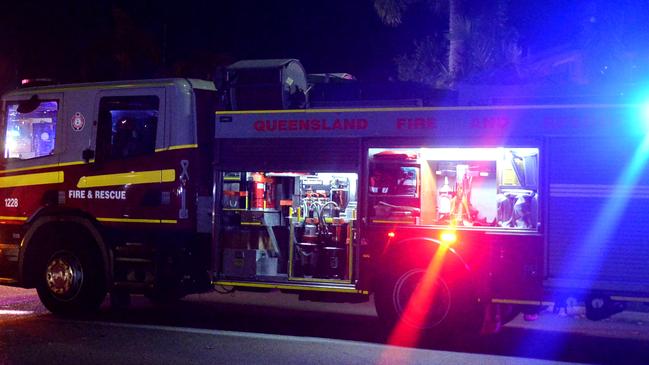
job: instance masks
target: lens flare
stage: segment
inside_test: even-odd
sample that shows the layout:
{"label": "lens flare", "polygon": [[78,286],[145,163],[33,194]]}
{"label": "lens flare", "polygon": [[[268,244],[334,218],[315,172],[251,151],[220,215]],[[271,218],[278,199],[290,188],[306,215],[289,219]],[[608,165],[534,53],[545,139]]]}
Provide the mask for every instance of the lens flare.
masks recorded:
{"label": "lens flare", "polygon": [[[647,163],[649,159],[649,135],[646,135],[635,150],[627,165],[622,168],[619,176],[613,185],[612,193],[606,193],[607,199],[603,200],[602,204],[598,211],[593,212],[594,219],[589,225],[589,229],[584,232],[583,238],[576,242],[577,247],[571,257],[570,264],[562,267],[557,277],[562,278],[570,278],[580,275],[580,286],[584,288],[591,288],[602,272],[608,256],[613,254],[612,250],[618,249],[621,242],[617,242],[615,237],[617,230],[624,226],[625,212],[628,208],[631,201],[638,192],[638,184],[645,174]],[[546,351],[557,351],[559,344],[549,345]]]}
{"label": "lens flare", "polygon": [[633,197],[633,193],[649,159],[649,135],[647,135],[637,149],[623,172],[615,183],[613,192],[609,198],[605,201],[597,215],[590,229],[582,242],[581,252],[575,256],[577,259],[567,270],[574,271],[574,270],[585,271],[586,263],[579,259],[584,258],[593,257],[592,252],[599,252],[602,254],[599,258],[598,266],[603,261],[608,249],[607,243],[611,241],[624,216],[624,212],[629,202]]}
{"label": "lens flare", "polygon": [[419,326],[424,326],[426,319],[434,305],[433,301],[438,293],[436,292],[440,287],[438,277],[448,249],[445,245],[441,245],[438,249],[425,270],[422,279],[416,287],[402,313],[401,318],[390,333],[387,344],[405,346],[415,346],[420,340],[419,336],[422,333],[415,328]]}
{"label": "lens flare", "polygon": [[457,236],[455,232],[451,231],[442,231],[440,235],[440,239],[444,245],[452,245],[456,243],[457,241]]}

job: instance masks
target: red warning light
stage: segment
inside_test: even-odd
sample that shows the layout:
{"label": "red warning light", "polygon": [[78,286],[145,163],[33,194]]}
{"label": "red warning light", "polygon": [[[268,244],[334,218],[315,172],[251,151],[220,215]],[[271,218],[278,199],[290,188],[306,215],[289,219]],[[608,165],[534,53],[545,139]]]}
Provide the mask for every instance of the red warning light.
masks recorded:
{"label": "red warning light", "polygon": [[457,239],[457,234],[453,231],[442,231],[440,235],[440,239],[444,244],[449,245],[456,243]]}

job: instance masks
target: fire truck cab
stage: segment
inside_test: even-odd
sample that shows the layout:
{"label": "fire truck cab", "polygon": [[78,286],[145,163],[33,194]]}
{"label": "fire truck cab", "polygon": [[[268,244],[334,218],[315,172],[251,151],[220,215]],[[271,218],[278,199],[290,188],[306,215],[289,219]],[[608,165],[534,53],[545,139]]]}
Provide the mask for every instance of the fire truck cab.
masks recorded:
{"label": "fire truck cab", "polygon": [[50,311],[69,313],[94,309],[108,292],[139,292],[161,297],[180,296],[184,287],[209,284],[209,256],[202,252],[209,247],[211,227],[211,194],[210,149],[216,96],[213,83],[197,80],[168,79],[163,80],[44,86],[18,89],[3,96],[1,184],[3,203],[1,207],[0,275],[3,284],[36,287],[43,302]]}

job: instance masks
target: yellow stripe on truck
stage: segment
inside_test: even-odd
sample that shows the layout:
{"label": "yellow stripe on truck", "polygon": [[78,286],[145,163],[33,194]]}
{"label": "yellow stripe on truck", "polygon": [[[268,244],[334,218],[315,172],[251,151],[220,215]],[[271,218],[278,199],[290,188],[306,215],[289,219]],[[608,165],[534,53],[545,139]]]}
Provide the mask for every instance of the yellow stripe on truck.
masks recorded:
{"label": "yellow stripe on truck", "polygon": [[175,145],[164,148],[155,149],[155,152],[171,151],[172,150],[187,149],[198,148],[198,144],[188,144],[184,145]]}
{"label": "yellow stripe on truck", "polygon": [[174,182],[176,177],[174,169],[169,169],[165,170],[156,170],[136,172],[123,173],[88,176],[84,176],[80,178],[77,184],[77,188],[87,188],[113,186],[118,186],[132,184],[144,184],[151,183]]}
{"label": "yellow stripe on truck", "polygon": [[5,188],[25,186],[30,186],[61,183],[64,181],[64,171],[52,171],[54,172],[37,173],[0,177],[0,188]]}
{"label": "yellow stripe on truck", "polygon": [[[62,167],[75,165],[88,164],[84,161],[73,161],[71,162],[66,162],[51,164],[39,165],[20,168],[16,168],[4,170],[0,170],[0,174],[32,170],[52,168],[53,167]],[[91,159],[90,162],[94,162],[94,159]]]}
{"label": "yellow stripe on truck", "polygon": [[21,221],[25,221],[29,218],[27,217],[9,216],[0,216],[0,220],[10,220]]}
{"label": "yellow stripe on truck", "polygon": [[176,220],[154,219],[127,218],[118,218],[102,217],[98,217],[97,220],[101,222],[125,223],[138,223],[161,224],[176,224],[177,222]]}

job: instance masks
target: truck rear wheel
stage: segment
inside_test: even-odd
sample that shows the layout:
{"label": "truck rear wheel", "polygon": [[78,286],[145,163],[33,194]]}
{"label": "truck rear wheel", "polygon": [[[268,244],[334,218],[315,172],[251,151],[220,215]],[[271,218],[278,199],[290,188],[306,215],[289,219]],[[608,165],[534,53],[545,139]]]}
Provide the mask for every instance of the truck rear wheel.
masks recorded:
{"label": "truck rear wheel", "polygon": [[89,313],[97,310],[103,301],[106,294],[105,282],[100,258],[92,250],[90,244],[84,244],[72,243],[68,244],[58,243],[44,256],[45,260],[41,260],[37,289],[40,300],[49,311],[55,314],[69,316]]}
{"label": "truck rear wheel", "polygon": [[479,307],[469,281],[466,269],[458,265],[454,268],[445,263],[440,270],[429,269],[429,261],[408,264],[403,262],[395,265],[382,277],[381,282],[376,291],[375,300],[376,309],[381,319],[390,329],[390,341],[399,343],[403,339],[412,342],[414,338],[418,342],[436,338],[438,334],[447,337],[451,334],[460,332],[465,333],[469,332],[478,333],[481,324]]}

